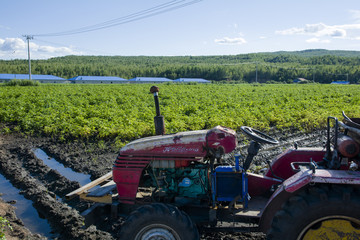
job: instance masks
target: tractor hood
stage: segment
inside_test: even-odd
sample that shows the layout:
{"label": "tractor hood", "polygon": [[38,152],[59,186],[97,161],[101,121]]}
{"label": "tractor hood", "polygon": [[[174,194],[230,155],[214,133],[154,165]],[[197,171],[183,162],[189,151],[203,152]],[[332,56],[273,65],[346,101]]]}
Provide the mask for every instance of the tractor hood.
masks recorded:
{"label": "tractor hood", "polygon": [[169,135],[163,135],[148,137],[136,140],[124,146],[120,151],[120,155],[154,156],[183,157],[187,156],[190,157],[204,157],[207,155],[208,149],[221,150],[224,154],[233,151],[237,145],[236,131],[221,126],[217,126],[209,130],[204,130],[181,132]]}

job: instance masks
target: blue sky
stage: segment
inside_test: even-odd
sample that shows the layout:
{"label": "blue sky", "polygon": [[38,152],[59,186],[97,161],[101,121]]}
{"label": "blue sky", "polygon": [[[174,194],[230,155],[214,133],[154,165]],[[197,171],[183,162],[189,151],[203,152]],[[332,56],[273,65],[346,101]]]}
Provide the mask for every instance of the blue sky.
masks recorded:
{"label": "blue sky", "polygon": [[[27,43],[23,35],[34,35],[34,39],[30,41],[31,59],[45,59],[58,56],[75,55],[169,56],[230,55],[259,52],[292,51],[318,48],[336,50],[360,50],[360,0],[303,0],[299,1],[279,0],[160,0],[64,0],[60,1],[38,0],[2,0],[0,19],[0,59],[27,59]],[[93,29],[99,23],[116,23],[112,27],[75,34],[54,36],[46,36],[56,34],[88,27]],[[153,16],[148,16],[144,10],[152,11]],[[127,23],[122,17],[127,17]]]}

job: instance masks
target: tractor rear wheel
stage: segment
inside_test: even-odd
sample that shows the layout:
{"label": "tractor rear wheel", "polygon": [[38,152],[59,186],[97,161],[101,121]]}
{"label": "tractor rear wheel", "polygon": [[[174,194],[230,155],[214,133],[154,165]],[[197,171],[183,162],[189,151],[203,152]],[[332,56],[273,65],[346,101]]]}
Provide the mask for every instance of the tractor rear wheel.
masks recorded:
{"label": "tractor rear wheel", "polygon": [[176,207],[171,205],[167,205],[160,203],[156,203],[154,204],[142,206],[130,214],[121,228],[119,239],[124,240],[176,240],[199,239],[199,235],[196,227],[187,214],[181,211]]}
{"label": "tractor rear wheel", "polygon": [[276,213],[273,219],[271,227],[267,237],[271,239],[302,240],[315,239],[360,239],[360,194],[358,189],[346,186],[333,185],[331,186],[325,185],[318,187],[310,187],[303,192],[289,199],[283,206],[281,210]]}

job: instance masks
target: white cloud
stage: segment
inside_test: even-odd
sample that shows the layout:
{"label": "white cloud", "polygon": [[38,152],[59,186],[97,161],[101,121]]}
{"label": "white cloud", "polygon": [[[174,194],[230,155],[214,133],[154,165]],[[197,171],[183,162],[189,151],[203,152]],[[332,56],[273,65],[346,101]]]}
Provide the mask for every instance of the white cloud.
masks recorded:
{"label": "white cloud", "polygon": [[47,53],[56,53],[69,55],[70,54],[74,54],[74,51],[72,49],[65,47],[58,47],[58,48],[50,46],[39,46],[38,51],[38,52]]}
{"label": "white cloud", "polygon": [[357,22],[360,22],[360,10],[349,10],[350,14],[352,15],[352,19],[354,19],[356,23]]}
{"label": "white cloud", "polygon": [[330,43],[330,40],[322,40],[319,38],[312,38],[305,41],[308,43]]}
{"label": "white cloud", "polygon": [[[20,38],[9,38],[1,39],[0,37],[0,58],[5,59],[27,58],[27,42]],[[77,54],[82,54],[79,52],[77,52],[71,48],[67,47],[56,47],[43,45],[39,45],[35,43],[30,41],[30,51],[32,59],[43,59],[60,56],[70,55]]]}
{"label": "white cloud", "polygon": [[245,39],[240,37],[236,38],[233,38],[225,37],[221,39],[214,39],[215,43],[217,43],[221,45],[239,45],[247,43]]}
{"label": "white cloud", "polygon": [[0,51],[14,51],[24,49],[26,47],[26,43],[20,38],[6,38],[5,40],[1,39]]}
{"label": "white cloud", "polygon": [[306,24],[305,27],[299,28],[293,28],[282,30],[276,31],[277,34],[288,35],[308,35],[316,37],[324,37],[345,38],[347,35],[347,30],[349,30],[360,29],[360,24],[337,25],[330,26],[323,23],[318,23],[316,24]]}

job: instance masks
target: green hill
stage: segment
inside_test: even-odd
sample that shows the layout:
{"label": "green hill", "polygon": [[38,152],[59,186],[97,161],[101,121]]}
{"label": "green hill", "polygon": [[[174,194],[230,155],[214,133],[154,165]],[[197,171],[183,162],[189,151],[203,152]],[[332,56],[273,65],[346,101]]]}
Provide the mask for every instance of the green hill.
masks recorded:
{"label": "green hill", "polygon": [[[326,55],[341,57],[360,57],[360,51],[356,51],[336,50],[316,49],[307,49],[309,50],[295,51],[279,51],[271,53],[270,54],[279,55],[279,54],[292,55],[298,56],[301,57],[311,57],[328,56]],[[268,52],[263,54],[269,54]]]}
{"label": "green hill", "polygon": [[[106,76],[117,76],[128,79],[135,77],[166,77],[172,79],[181,78],[202,78],[215,81],[250,82],[256,81],[256,72],[258,82],[289,83],[298,77],[314,80],[321,83],[329,83],[335,80],[345,80],[345,76],[352,83],[357,83],[360,78],[360,51],[351,51],[316,49],[299,51],[288,51],[231,55],[203,56],[173,56],[169,57],[161,56],[69,56],[53,58],[46,60],[32,60],[32,74],[50,74],[65,78],[69,78],[81,75]],[[28,73],[28,64],[26,60],[17,60],[7,61],[1,60],[0,65],[0,73]]]}

